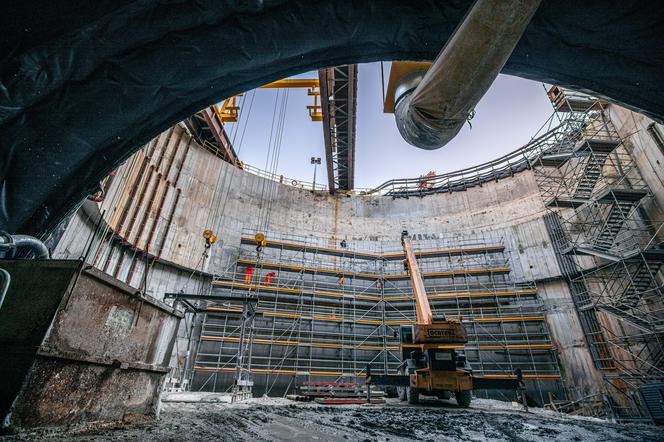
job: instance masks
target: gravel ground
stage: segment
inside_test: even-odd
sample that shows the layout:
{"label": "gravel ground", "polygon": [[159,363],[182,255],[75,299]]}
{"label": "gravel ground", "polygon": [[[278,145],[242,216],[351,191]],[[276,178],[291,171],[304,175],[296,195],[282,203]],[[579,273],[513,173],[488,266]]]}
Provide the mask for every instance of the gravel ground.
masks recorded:
{"label": "gravel ground", "polygon": [[157,422],[146,424],[124,424],[115,426],[33,431],[0,438],[9,441],[27,440],[72,441],[187,441],[210,440],[233,441],[399,441],[413,440],[438,441],[663,441],[661,428],[638,425],[619,425],[597,419],[563,416],[540,409],[532,409],[526,413],[508,403],[490,400],[475,399],[470,409],[460,409],[453,402],[438,401],[412,406],[393,400],[384,405],[361,406],[351,405],[333,407],[271,398],[260,398],[234,404],[219,402],[192,403],[174,402],[163,403],[161,417]]}

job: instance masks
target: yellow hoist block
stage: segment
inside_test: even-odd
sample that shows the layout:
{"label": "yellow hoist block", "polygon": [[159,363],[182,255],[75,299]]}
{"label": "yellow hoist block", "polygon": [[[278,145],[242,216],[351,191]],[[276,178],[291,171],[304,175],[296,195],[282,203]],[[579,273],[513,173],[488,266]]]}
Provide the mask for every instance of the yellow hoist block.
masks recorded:
{"label": "yellow hoist block", "polygon": [[211,245],[215,243],[217,239],[217,237],[211,229],[205,229],[203,233],[203,238],[205,239],[207,246]]}
{"label": "yellow hoist block", "polygon": [[257,234],[256,232],[255,238],[256,244],[260,246],[265,246],[266,244],[266,239],[264,234],[260,232],[258,232]]}

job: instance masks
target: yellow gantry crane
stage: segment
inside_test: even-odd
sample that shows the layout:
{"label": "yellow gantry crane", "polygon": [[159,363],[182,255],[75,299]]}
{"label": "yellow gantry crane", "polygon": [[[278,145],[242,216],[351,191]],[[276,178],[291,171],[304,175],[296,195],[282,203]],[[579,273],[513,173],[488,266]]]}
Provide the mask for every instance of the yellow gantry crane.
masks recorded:
{"label": "yellow gantry crane", "polygon": [[[307,88],[307,95],[312,96],[314,101],[312,105],[306,105],[311,121],[317,122],[322,121],[323,117],[322,110],[320,103],[320,87],[319,78],[313,79],[284,79],[276,81],[260,86],[260,88]],[[244,94],[238,94],[223,101],[222,106],[213,105],[216,115],[223,123],[230,122],[238,122],[240,107],[237,98]]]}

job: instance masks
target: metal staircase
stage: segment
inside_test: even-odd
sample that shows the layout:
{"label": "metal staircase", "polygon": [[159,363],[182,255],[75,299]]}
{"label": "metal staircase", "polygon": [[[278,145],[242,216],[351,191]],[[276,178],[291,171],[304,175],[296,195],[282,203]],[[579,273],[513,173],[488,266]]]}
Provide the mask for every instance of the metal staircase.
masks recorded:
{"label": "metal staircase", "polygon": [[648,332],[652,332],[654,331],[651,325],[648,321],[642,319],[624,310],[610,305],[602,304],[597,306],[600,309],[620,319],[624,320],[628,322],[632,325],[644,331]]}
{"label": "metal staircase", "polygon": [[611,206],[601,227],[592,242],[592,245],[598,249],[605,251],[611,249],[615,242],[617,236],[623,227],[626,219],[634,205],[634,201],[615,201]]}
{"label": "metal staircase", "polygon": [[574,198],[585,199],[589,199],[594,189],[602,174],[602,170],[608,156],[608,153],[599,153],[597,154],[592,154],[588,157],[580,179],[572,197]]}
{"label": "metal staircase", "polygon": [[589,198],[602,176],[602,171],[606,162],[608,155],[618,147],[621,142],[619,139],[605,138],[584,137],[575,148],[576,154],[589,155],[582,170],[578,184],[573,194],[573,198]]}
{"label": "metal staircase", "polygon": [[636,306],[641,301],[643,294],[649,290],[654,285],[655,277],[661,268],[663,263],[660,261],[643,261],[639,266],[636,272],[630,276],[631,282],[629,285],[620,297],[618,302],[620,305],[632,307]]}
{"label": "metal staircase", "polygon": [[[543,152],[534,170],[536,179],[545,205],[551,212],[545,220],[562,274],[567,277],[570,290],[586,340],[596,366],[601,372],[608,388],[606,398],[609,411],[617,420],[644,419],[645,415],[638,394],[640,386],[664,380],[664,322],[663,295],[656,278],[664,265],[664,255],[656,234],[662,224],[653,222],[650,211],[653,197],[635,161],[610,119],[610,113],[604,111],[607,104],[587,95],[554,87],[548,93],[562,121],[575,120],[583,123],[579,127],[573,148],[560,150],[553,148]],[[555,239],[566,239],[558,244]]]}

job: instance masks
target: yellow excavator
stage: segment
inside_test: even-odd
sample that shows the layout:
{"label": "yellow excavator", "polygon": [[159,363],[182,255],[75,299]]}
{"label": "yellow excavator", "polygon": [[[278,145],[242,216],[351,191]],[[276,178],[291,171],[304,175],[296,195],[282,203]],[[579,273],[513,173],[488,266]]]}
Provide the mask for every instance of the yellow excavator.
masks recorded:
{"label": "yellow excavator", "polygon": [[416,310],[416,323],[412,325],[402,325],[400,329],[400,341],[401,363],[396,374],[379,373],[373,372],[370,363],[366,368],[367,399],[370,404],[372,384],[384,386],[389,395],[396,386],[396,393],[401,400],[414,404],[418,403],[420,396],[433,396],[442,399],[449,399],[454,395],[459,406],[466,407],[470,406],[473,390],[511,390],[516,392],[517,399],[527,408],[527,399],[523,375],[520,369],[516,369],[513,373],[498,377],[488,377],[474,375],[463,350],[467,340],[465,330],[460,321],[448,318],[443,315],[434,316],[431,309],[424,285],[421,272],[407,231],[403,231],[401,239],[405,256],[405,266],[412,281]]}
{"label": "yellow excavator", "polygon": [[401,239],[405,256],[405,263],[412,281],[416,310],[416,324],[409,326],[402,326],[400,330],[402,363],[400,367],[400,374],[409,376],[409,385],[397,387],[400,400],[406,400],[412,404],[418,403],[420,395],[435,396],[442,399],[449,399],[453,393],[459,406],[468,407],[471,402],[473,383],[472,372],[463,352],[458,350],[459,346],[463,346],[467,341],[465,330],[460,321],[449,319],[444,316],[434,316],[431,309],[424,285],[421,272],[407,231],[403,231]]}

